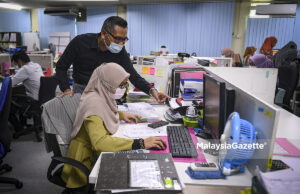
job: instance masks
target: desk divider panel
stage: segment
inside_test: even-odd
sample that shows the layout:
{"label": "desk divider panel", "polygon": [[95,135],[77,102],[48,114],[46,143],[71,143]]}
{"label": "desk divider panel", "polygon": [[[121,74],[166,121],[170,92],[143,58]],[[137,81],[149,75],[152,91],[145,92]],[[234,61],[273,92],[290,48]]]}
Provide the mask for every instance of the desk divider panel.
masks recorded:
{"label": "desk divider panel", "polygon": [[[226,83],[226,87],[232,87],[235,91],[235,106],[234,110],[239,113],[241,118],[250,122],[255,127],[257,142],[265,144],[263,149],[256,149],[250,161],[248,161],[247,166],[250,172],[253,174],[257,165],[262,171],[266,171],[271,158],[273,153],[273,149],[275,141],[278,121],[280,112],[279,109],[258,98],[252,94],[243,90],[230,82],[230,81],[223,79]],[[214,74],[207,69],[214,77],[218,75]]]}

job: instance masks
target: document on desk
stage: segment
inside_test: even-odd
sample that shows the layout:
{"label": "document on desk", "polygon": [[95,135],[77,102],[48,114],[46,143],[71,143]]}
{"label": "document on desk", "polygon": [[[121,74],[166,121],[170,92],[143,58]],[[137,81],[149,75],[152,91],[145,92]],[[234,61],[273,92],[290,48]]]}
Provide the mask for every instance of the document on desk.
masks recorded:
{"label": "document on desk", "polygon": [[145,137],[156,136],[167,136],[167,127],[165,126],[159,127],[154,129],[149,127],[147,123],[142,123],[138,124],[127,124],[122,126],[124,131],[123,132],[126,137],[133,138]]}
{"label": "document on desk", "polygon": [[299,188],[300,182],[300,173],[295,171],[292,169],[288,169],[284,170],[280,170],[272,172],[268,172],[264,173],[258,170],[257,171],[258,178],[261,183],[269,193],[270,194],[280,194],[285,193],[292,194],[296,194],[300,193],[300,186]]}
{"label": "document on desk", "polygon": [[125,103],[124,106],[118,106],[118,109],[124,111],[124,112],[128,112],[130,113],[139,115],[151,122],[152,121],[156,121],[160,120],[160,118],[158,114],[155,110],[150,104],[144,102],[140,102],[138,103]]}

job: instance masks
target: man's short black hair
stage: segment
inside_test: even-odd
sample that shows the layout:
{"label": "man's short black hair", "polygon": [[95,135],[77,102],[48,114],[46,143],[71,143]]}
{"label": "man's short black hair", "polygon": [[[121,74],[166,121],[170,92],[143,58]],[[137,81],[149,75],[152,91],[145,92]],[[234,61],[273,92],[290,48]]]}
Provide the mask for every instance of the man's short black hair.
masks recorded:
{"label": "man's short black hair", "polygon": [[104,22],[102,28],[102,30],[109,31],[107,32],[113,33],[114,31],[114,29],[115,25],[119,26],[123,28],[127,28],[127,21],[122,18],[118,16],[110,16],[112,17],[108,17]]}
{"label": "man's short black hair", "polygon": [[19,59],[25,63],[31,62],[30,61],[30,59],[28,55],[24,52],[16,52],[12,57],[11,61],[14,62],[16,62],[17,63]]}

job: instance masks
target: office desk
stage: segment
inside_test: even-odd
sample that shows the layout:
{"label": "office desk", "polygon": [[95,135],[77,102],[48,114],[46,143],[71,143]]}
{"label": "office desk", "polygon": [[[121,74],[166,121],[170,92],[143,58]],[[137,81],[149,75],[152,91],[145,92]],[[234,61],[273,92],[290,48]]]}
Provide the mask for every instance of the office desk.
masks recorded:
{"label": "office desk", "polygon": [[[190,178],[185,172],[185,171],[190,164],[188,163],[183,163],[175,162],[175,166],[177,170],[179,176],[181,180],[185,185],[186,183],[186,189],[184,190],[193,190],[194,188],[189,185],[213,186],[236,187],[240,187],[235,189],[240,190],[240,188],[249,187],[251,186],[251,180],[252,176],[250,172],[246,169],[246,172],[242,174],[232,175],[234,176],[229,176],[225,179],[200,180],[195,180]],[[99,157],[92,171],[89,176],[89,182],[92,183],[96,183],[96,182],[98,175],[100,164],[100,159]],[[165,111],[169,108],[165,105],[155,105],[154,107],[155,109],[158,113],[161,118],[164,118],[163,115]],[[207,162],[218,162],[218,157],[209,155],[209,154],[204,153]],[[123,128],[121,124],[120,127],[118,131],[112,136],[120,137],[124,137],[123,132]],[[201,138],[198,138],[198,142],[204,142],[207,141]],[[198,188],[197,191],[201,190],[201,188]],[[228,192],[228,193],[232,192],[232,190]],[[217,188],[220,189],[220,187]]]}

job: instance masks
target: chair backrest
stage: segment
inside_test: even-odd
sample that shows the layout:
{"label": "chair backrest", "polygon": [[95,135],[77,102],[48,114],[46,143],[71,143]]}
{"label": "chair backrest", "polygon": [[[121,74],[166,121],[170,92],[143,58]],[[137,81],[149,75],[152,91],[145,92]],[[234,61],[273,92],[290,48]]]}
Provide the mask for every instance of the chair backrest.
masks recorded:
{"label": "chair backrest", "polygon": [[274,55],[273,60],[274,65],[278,68],[282,66],[289,65],[290,65],[290,63],[296,59],[297,55],[297,46],[295,42],[291,41],[288,43],[283,47]]}
{"label": "chair backrest", "polygon": [[80,100],[81,94],[78,93],[71,97],[67,95],[62,98],[61,97],[57,97],[49,101],[42,105],[43,109],[42,115],[41,117],[42,121],[42,125],[45,133],[45,138],[46,148],[48,152],[54,151],[53,152],[55,156],[65,156],[71,139],[71,133],[79,104]]}
{"label": "chair backrest", "polygon": [[279,82],[278,87],[284,89],[285,91],[284,99],[283,100],[283,104],[290,106],[290,100],[292,97],[295,89],[297,85],[299,79],[299,75],[297,65],[292,63],[293,64],[282,66],[281,65],[278,69],[278,76]]}
{"label": "chair backrest", "polygon": [[43,75],[40,79],[39,99],[40,104],[42,104],[54,98],[56,94],[56,89],[58,84],[58,80],[53,76],[47,77],[43,77]]}
{"label": "chair backrest", "polygon": [[[11,138],[12,140],[11,134],[8,127],[8,119],[10,111],[11,100],[12,96],[12,88],[11,81],[9,77],[6,77],[4,81],[2,86],[1,91],[2,93],[5,89],[6,91],[6,93],[5,98],[2,98],[1,101],[4,100],[4,104],[0,113],[0,159],[4,157],[9,150],[10,148]],[[4,82],[8,82],[8,84],[4,84]]]}

